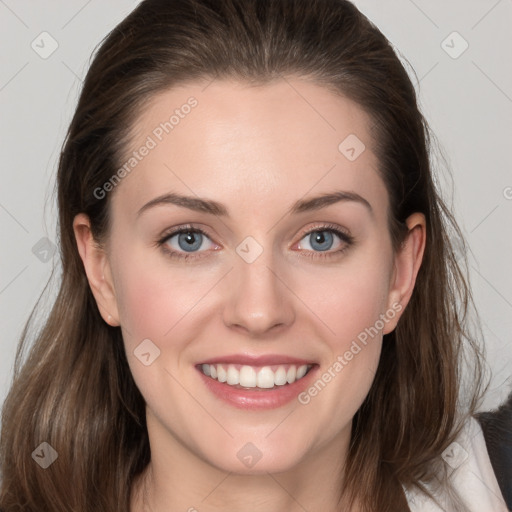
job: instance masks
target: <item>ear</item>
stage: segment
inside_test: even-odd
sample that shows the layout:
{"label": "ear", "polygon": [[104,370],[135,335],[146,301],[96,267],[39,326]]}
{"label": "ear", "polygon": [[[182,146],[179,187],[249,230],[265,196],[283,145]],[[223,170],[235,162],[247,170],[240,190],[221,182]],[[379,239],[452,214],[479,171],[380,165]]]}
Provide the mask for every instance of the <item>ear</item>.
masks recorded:
{"label": "ear", "polygon": [[426,225],[425,216],[421,213],[414,213],[407,218],[406,223],[408,232],[395,256],[393,273],[390,290],[388,296],[388,310],[393,309],[397,314],[386,323],[383,334],[387,334],[393,331],[396,326],[401,315],[405,309],[412,295],[414,288],[418,272],[421,265],[426,243]]}
{"label": "ear", "polygon": [[117,304],[110,266],[105,250],[97,243],[92,234],[90,226],[90,221],[87,215],[81,213],[74,218],[73,227],[79,253],[82,260],[90,287],[95,299],[102,317],[106,323],[112,326],[119,326],[119,317]]}

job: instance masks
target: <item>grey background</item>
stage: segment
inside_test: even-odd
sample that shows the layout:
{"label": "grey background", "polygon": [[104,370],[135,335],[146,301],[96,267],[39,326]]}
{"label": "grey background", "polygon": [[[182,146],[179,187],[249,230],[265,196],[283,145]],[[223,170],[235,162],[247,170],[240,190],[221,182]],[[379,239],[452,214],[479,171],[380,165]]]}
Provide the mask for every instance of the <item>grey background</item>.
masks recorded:
{"label": "grey background", "polygon": [[[512,279],[510,268],[512,249],[512,155],[512,71],[510,67],[512,11],[512,0],[460,0],[448,2],[441,0],[357,0],[356,4],[384,33],[399,52],[406,65],[414,68],[417,78],[411,73],[419,91],[421,108],[439,140],[453,175],[453,184],[446,173],[438,176],[444,195],[452,205],[472,251],[469,258],[475,302],[481,318],[489,364],[494,375],[482,408],[491,408],[501,402],[512,389]],[[2,61],[0,68],[1,149],[0,212],[1,245],[0,284],[1,351],[0,364],[0,404],[4,400],[11,379],[16,345],[25,321],[58,261],[58,255],[54,252],[56,211],[53,199],[54,178],[60,149],[92,51],[108,32],[134,8],[139,1],[117,0],[111,1],[27,0],[0,0],[0,37]],[[51,55],[45,56],[53,44],[59,45]]]}

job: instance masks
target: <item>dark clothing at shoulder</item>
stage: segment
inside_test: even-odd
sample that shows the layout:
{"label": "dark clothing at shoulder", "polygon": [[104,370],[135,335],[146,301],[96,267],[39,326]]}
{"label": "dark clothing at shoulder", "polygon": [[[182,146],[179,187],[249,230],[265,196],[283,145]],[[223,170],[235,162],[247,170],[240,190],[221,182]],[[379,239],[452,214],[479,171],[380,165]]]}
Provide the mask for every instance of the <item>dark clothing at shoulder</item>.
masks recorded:
{"label": "dark clothing at shoulder", "polygon": [[512,510],[512,392],[505,403],[496,410],[477,414],[476,418],[479,422],[482,428],[490,460],[503,496],[509,510]]}

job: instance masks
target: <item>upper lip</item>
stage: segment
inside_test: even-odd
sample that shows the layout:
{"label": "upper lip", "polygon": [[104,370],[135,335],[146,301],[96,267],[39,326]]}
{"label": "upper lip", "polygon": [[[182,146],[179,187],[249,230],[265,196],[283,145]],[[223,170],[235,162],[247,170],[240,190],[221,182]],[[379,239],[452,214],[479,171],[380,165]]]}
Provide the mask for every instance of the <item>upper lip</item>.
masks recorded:
{"label": "upper lip", "polygon": [[273,354],[263,355],[232,354],[213,358],[202,361],[198,364],[214,364],[227,363],[251,366],[266,366],[284,364],[309,365],[315,364],[315,362],[313,361],[282,355]]}

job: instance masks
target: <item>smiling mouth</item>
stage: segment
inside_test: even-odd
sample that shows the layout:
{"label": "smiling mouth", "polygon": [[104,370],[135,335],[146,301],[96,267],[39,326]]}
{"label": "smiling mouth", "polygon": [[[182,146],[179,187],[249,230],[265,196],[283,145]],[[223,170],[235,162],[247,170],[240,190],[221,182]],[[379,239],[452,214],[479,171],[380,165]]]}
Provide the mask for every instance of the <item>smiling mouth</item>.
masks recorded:
{"label": "smiling mouth", "polygon": [[307,364],[300,365],[292,364],[273,365],[263,366],[255,366],[235,364],[204,364],[198,365],[199,370],[205,375],[219,382],[224,383],[237,389],[273,389],[285,386],[293,383],[303,378],[311,369],[315,365]]}

